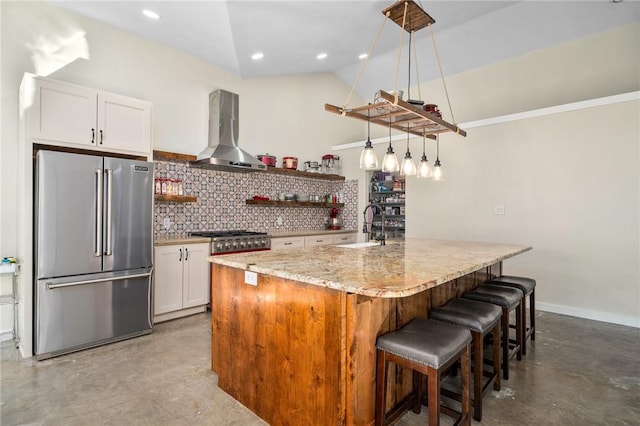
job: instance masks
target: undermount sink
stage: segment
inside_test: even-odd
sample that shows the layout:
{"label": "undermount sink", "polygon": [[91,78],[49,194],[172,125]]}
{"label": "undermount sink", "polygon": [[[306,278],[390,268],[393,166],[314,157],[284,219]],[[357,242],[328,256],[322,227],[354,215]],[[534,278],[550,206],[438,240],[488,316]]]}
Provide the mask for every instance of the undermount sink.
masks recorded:
{"label": "undermount sink", "polygon": [[337,245],[337,247],[350,248],[361,248],[374,246],[378,246],[381,244],[378,242],[364,242],[362,243],[354,243],[341,245]]}

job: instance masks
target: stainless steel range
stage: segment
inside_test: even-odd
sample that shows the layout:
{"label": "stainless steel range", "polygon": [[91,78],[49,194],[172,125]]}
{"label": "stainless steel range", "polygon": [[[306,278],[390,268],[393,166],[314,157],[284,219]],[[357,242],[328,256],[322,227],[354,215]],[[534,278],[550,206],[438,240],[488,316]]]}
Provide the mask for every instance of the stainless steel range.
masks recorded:
{"label": "stainless steel range", "polygon": [[270,238],[267,233],[242,230],[233,230],[231,231],[204,231],[190,232],[189,235],[194,236],[198,236],[212,238],[211,249],[211,255],[217,255],[235,253],[270,250],[271,244]]}

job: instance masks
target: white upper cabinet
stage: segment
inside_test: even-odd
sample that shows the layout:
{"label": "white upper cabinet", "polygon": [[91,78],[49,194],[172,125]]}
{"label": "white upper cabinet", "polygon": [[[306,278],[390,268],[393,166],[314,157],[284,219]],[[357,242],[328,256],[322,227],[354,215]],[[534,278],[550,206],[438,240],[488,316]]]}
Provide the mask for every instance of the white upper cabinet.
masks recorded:
{"label": "white upper cabinet", "polygon": [[142,155],[148,156],[152,153],[151,136],[151,106],[149,102],[49,79],[33,78],[33,90],[28,123],[29,137],[55,145]]}
{"label": "white upper cabinet", "polygon": [[114,149],[125,151],[147,152],[151,151],[150,137],[151,133],[151,117],[150,106],[148,102],[138,100],[118,95],[98,91],[97,116],[98,144]]}
{"label": "white upper cabinet", "polygon": [[96,138],[97,94],[95,90],[69,85],[65,85],[45,80],[36,79],[34,102],[32,106],[33,112],[30,129],[32,137],[61,143],[73,143],[86,145],[95,144]]}

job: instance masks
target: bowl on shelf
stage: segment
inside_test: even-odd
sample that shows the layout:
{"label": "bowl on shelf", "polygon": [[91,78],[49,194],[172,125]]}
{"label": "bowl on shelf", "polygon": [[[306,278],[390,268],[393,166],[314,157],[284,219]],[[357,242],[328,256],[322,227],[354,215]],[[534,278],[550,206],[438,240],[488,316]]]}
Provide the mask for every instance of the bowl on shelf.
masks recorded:
{"label": "bowl on shelf", "polygon": [[284,201],[294,201],[295,199],[295,194],[289,193],[285,193],[284,196]]}
{"label": "bowl on shelf", "polygon": [[307,194],[296,194],[295,196],[295,200],[301,202],[309,202],[310,200],[310,196]]}

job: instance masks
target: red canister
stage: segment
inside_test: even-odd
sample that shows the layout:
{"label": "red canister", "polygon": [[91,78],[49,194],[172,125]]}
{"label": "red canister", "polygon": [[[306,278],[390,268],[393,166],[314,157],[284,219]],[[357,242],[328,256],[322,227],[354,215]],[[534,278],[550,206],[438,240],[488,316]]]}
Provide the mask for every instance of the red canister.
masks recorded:
{"label": "red canister", "polygon": [[258,155],[256,156],[258,160],[262,162],[268,166],[274,167],[276,166],[276,162],[277,160],[275,156],[269,155],[268,153],[264,155]]}
{"label": "red canister", "polygon": [[287,169],[289,169],[296,170],[298,161],[297,157],[283,157],[283,167]]}

